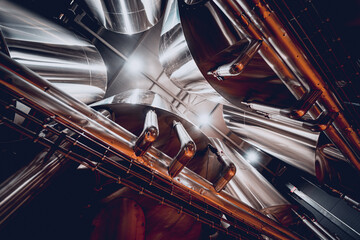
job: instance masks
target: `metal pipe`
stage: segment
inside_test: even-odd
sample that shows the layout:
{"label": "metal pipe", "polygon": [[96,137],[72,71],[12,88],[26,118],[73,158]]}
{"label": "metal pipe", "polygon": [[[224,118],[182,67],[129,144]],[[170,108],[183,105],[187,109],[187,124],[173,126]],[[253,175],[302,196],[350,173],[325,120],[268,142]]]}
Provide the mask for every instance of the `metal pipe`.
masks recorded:
{"label": "metal pipe", "polygon": [[127,34],[131,35],[137,33],[142,32],[149,29],[155,25],[160,19],[162,14],[162,0],[100,0],[85,0],[85,2],[88,6],[94,17],[107,29],[111,31]]}
{"label": "metal pipe", "polygon": [[252,6],[251,8],[245,0],[236,0],[245,15],[246,14],[266,38],[271,39],[271,44],[281,57],[296,75],[299,81],[302,81],[305,86],[308,86],[308,91],[312,90],[318,90],[322,92],[321,98],[317,101],[319,105],[324,107],[329,113],[337,113],[338,115],[334,120],[332,127],[325,130],[326,135],[335,143],[340,150],[350,161],[357,170],[360,171],[360,137],[344,116],[343,109],[338,100],[332,93],[320,75],[306,57],[306,56],[284,25],[283,25],[274,12],[270,10],[265,0],[252,0]]}
{"label": "metal pipe", "polygon": [[235,164],[228,160],[224,155],[220,153],[218,156],[218,158],[219,158],[225,163],[223,169],[220,173],[218,178],[214,184],[213,184],[215,191],[219,192],[223,190],[236,174],[236,168]]}
{"label": "metal pipe", "polygon": [[157,116],[154,110],[149,110],[146,115],[146,116],[142,133],[141,133],[136,142],[134,147],[134,151],[136,155],[137,156],[141,156],[151,147],[152,143],[156,140],[159,135],[159,130]]}
{"label": "metal pipe", "polygon": [[218,149],[209,144],[208,149],[216,155],[219,162],[223,165],[223,169],[220,173],[218,177],[218,178],[213,185],[215,190],[219,192],[225,188],[226,186],[236,174],[236,167],[234,163],[224,154],[222,149]]}
{"label": "metal pipe", "polygon": [[297,217],[314,233],[319,239],[324,240],[328,240],[328,238],[315,226],[312,223],[306,216],[302,215],[301,215],[294,210],[292,208],[292,210]]}
{"label": "metal pipe", "polygon": [[[275,119],[266,118],[250,112],[247,112],[241,109],[224,105],[223,108],[223,114],[225,122],[230,130],[231,130],[242,139],[269,154],[295,167],[305,171],[315,176],[315,171],[316,151],[320,134],[318,133],[314,133],[306,129],[302,128],[300,124],[293,120],[289,121],[287,118],[279,116]],[[283,118],[287,121],[282,121]]]}
{"label": "metal pipe", "polygon": [[243,35],[255,39],[262,40],[262,45],[259,50],[259,53],[266,62],[287,87],[291,93],[295,96],[296,99],[301,99],[306,92],[306,88],[297,80],[295,76],[273,48],[270,44],[269,39],[264,37],[259,29],[258,30],[245,14],[243,14],[243,10],[239,6],[234,0],[213,0],[216,4],[223,12],[227,17],[238,29]]}
{"label": "metal pipe", "polygon": [[28,165],[21,169],[6,180],[0,185],[0,225],[4,223],[11,215],[47,186],[52,179],[60,172],[69,167],[69,161],[60,154],[56,153],[52,155],[48,161],[44,161],[49,151],[44,151],[37,155]]}
{"label": "metal pipe", "polygon": [[196,152],[196,146],[194,142],[184,128],[183,125],[179,122],[174,121],[173,123],[173,127],[175,130],[178,138],[180,142],[180,149],[179,151],[169,166],[168,171],[170,176],[175,178],[186,165],[194,156]]}
{"label": "metal pipe", "polygon": [[[208,72],[209,76],[211,74],[219,80],[223,80],[225,76],[226,77],[232,76],[236,76],[242,73],[244,69],[249,63],[253,57],[258,51],[261,45],[262,41],[258,40],[250,40],[249,44],[248,45],[239,56],[229,63],[222,65],[218,67],[214,70]],[[244,40],[248,41],[247,39]]]}
{"label": "metal pipe", "polygon": [[[0,83],[1,86],[20,95],[36,106],[44,112],[53,116],[60,122],[85,132],[91,136],[102,141],[111,146],[118,151],[134,160],[134,164],[140,164],[151,169],[165,181],[171,182],[200,199],[235,218],[245,222],[265,234],[278,239],[300,239],[299,237],[284,227],[245,204],[237,200],[225,192],[216,193],[209,182],[195,174],[185,169],[174,179],[169,176],[167,166],[173,160],[152,147],[142,158],[136,157],[133,151],[131,140],[136,137],[116,124],[110,121],[100,114],[55,88],[53,85],[45,81],[22,66],[20,68],[10,68],[5,66],[19,65],[1,53],[1,60]],[[70,103],[74,108],[69,105],[60,99],[71,100]],[[22,75],[27,72],[24,80]],[[58,95],[61,99],[53,97]],[[78,112],[75,108],[82,110]],[[31,80],[28,78],[31,74]]]}
{"label": "metal pipe", "polygon": [[322,232],[329,238],[327,239],[335,240],[339,240],[333,236],[332,235],[332,234],[325,229],[315,218],[311,218],[312,223]]}
{"label": "metal pipe", "polygon": [[[297,187],[290,183],[287,183],[286,186],[290,191],[291,195],[295,195],[310,206],[328,219],[340,228],[345,232],[357,240],[360,236],[360,232],[345,222],[336,215],[325,208],[316,201],[300,190]],[[298,201],[297,199],[294,200]]]}
{"label": "metal pipe", "polygon": [[[229,162],[233,163],[237,170],[235,175],[227,185],[225,190],[233,196],[261,212],[272,217],[281,223],[287,226],[293,223],[290,210],[292,206],[252,165],[246,160],[246,153],[240,153],[240,151],[235,148],[230,147],[226,142],[216,138],[210,138],[212,145],[217,148],[221,156]],[[258,158],[262,157],[260,151]]]}

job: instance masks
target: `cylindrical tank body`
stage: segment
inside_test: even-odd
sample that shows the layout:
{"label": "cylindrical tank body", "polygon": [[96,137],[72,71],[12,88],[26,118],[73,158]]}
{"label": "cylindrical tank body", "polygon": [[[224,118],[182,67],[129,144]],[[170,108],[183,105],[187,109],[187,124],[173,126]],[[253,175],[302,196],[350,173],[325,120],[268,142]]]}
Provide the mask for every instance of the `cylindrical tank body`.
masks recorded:
{"label": "cylindrical tank body", "polygon": [[301,123],[297,123],[298,126],[295,125],[295,121],[291,120],[294,124],[289,122],[291,121],[286,118],[287,122],[283,122],[279,120],[272,120],[237,108],[224,105],[223,108],[223,113],[226,124],[234,133],[244,140],[271,155],[291,165],[307,172],[315,176],[315,170],[316,150],[319,139],[319,133],[315,133],[301,127]]}
{"label": "cylindrical tank body", "polygon": [[142,132],[146,115],[149,110],[154,110],[157,115],[159,132],[158,137],[152,145],[172,158],[176,156],[180,148],[180,142],[173,127],[173,121],[180,122],[194,142],[197,150],[195,156],[186,166],[191,170],[212,182],[216,180],[222,168],[222,164],[217,159],[216,155],[208,150],[209,139],[202,133],[198,127],[180,116],[182,115],[166,100],[158,94],[148,90],[135,89],[127,91],[90,105],[97,110],[105,109],[111,112],[114,121],[128,130],[138,137]]}
{"label": "cylindrical tank body", "polygon": [[120,33],[128,34],[132,34],[142,32],[154,26],[158,22],[161,17],[162,11],[162,0],[85,0],[86,3],[96,19],[108,30]]}
{"label": "cylindrical tank body", "polygon": [[50,81],[69,94],[78,99],[86,103],[90,103],[102,99],[105,93],[107,85],[107,72],[106,67],[98,51],[90,42],[58,25],[6,1],[0,1],[0,28],[5,39],[9,51],[10,57],[23,64],[46,79]]}
{"label": "cylindrical tank body", "polygon": [[196,64],[191,54],[186,41],[181,24],[180,19],[177,0],[169,0],[165,12],[162,31],[160,37],[159,58],[166,74],[175,85],[184,90],[196,94],[201,94],[201,96],[216,102],[227,102],[211,86],[203,76]]}
{"label": "cylindrical tank body", "polygon": [[232,195],[256,209],[267,215],[270,215],[283,224],[287,225],[292,222],[291,209],[291,204],[285,199],[281,195],[251,164],[247,162],[241,154],[233,148],[230,148],[226,143],[219,139],[215,138],[210,138],[211,144],[224,154],[230,160],[236,165],[236,174],[226,186],[225,191],[228,191]]}
{"label": "cylindrical tank body", "polygon": [[[177,28],[181,27],[188,48],[181,47],[174,42],[167,45],[172,47],[167,54],[167,59],[171,59],[169,56],[173,54],[179,55],[178,50],[189,50],[189,54],[183,56],[191,55],[202,75],[217,92],[228,101],[238,106],[245,102],[249,103],[252,102],[277,107],[286,108],[292,106],[296,100],[281,80],[258,53],[251,54],[252,58],[242,65],[242,59],[250,58],[249,51],[250,47],[255,40],[245,37],[217,5],[214,1],[202,1],[198,3],[190,5],[183,0],[173,1],[174,13],[168,15],[174,19],[180,19],[180,24],[174,24]],[[222,69],[233,65],[240,66],[242,70],[237,73],[223,76],[214,74],[216,69]],[[191,80],[184,80],[183,85],[188,85]],[[165,37],[164,33],[168,31],[164,26],[162,37]],[[179,76],[176,82],[180,82],[181,78]],[[194,78],[192,85],[197,84]],[[178,12],[175,6],[175,4],[178,8]]]}

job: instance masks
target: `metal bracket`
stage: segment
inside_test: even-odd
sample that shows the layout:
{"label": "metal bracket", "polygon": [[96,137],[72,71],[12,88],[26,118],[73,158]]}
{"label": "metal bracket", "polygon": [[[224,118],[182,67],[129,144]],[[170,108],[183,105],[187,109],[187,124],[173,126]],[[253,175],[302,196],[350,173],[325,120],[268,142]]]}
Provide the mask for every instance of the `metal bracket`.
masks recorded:
{"label": "metal bracket", "polygon": [[292,107],[286,109],[282,109],[280,112],[281,115],[297,120],[303,117],[310,109],[315,103],[321,95],[323,91],[317,90],[311,90],[310,92],[305,95],[304,95],[302,99],[298,101],[296,105]]}
{"label": "metal bracket", "polygon": [[248,42],[247,46],[240,52],[239,56],[234,59],[234,60],[230,62],[220,66],[213,70],[211,70],[206,74],[211,75],[212,75],[219,80],[224,80],[224,77],[229,77],[236,76],[242,73],[242,72],[249,63],[253,57],[257,52],[260,48],[262,44],[262,40],[246,39],[242,39],[237,43],[241,45],[245,43],[243,42]]}
{"label": "metal bracket", "polygon": [[208,149],[216,155],[219,162],[223,165],[223,169],[222,170],[219,174],[218,178],[213,185],[214,188],[216,192],[218,192],[222,191],[235,175],[236,173],[236,168],[235,164],[230,161],[224,154],[219,153],[219,152],[215,147],[210,144],[208,144]]}
{"label": "metal bracket", "polygon": [[142,133],[141,133],[136,142],[134,147],[134,151],[136,156],[141,156],[151,147],[152,143],[156,140],[159,135],[159,131],[157,115],[156,115],[155,111],[151,110],[147,112],[146,116]]}
{"label": "metal bracket", "polygon": [[181,123],[179,122],[174,121],[173,123],[173,127],[174,127],[181,145],[180,149],[178,153],[170,164],[168,170],[169,175],[173,178],[177,176],[180,172],[186,165],[194,156],[196,152],[196,147],[195,143],[191,138]]}
{"label": "metal bracket", "polygon": [[310,130],[314,132],[318,132],[325,131],[332,123],[337,117],[340,114],[337,112],[330,112],[332,113],[327,112],[323,112],[317,119],[313,120],[308,120],[305,122],[303,122],[303,127]]}

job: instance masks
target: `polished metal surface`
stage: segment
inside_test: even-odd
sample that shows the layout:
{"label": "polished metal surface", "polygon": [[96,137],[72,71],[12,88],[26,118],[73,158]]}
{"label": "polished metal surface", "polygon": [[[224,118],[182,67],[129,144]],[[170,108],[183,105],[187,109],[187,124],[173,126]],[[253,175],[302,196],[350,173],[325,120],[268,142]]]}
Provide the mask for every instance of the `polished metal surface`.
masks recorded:
{"label": "polished metal surface", "polygon": [[0,27],[4,36],[11,57],[20,63],[26,66],[41,76],[55,84],[64,91],[87,104],[102,99],[105,94],[107,83],[107,70],[101,56],[95,47],[85,39],[66,29],[26,10],[6,1],[0,1]]}
{"label": "polished metal surface", "polygon": [[316,150],[320,134],[312,132],[294,124],[290,124],[289,120],[281,121],[281,117],[272,120],[237,108],[224,105],[223,108],[223,113],[226,124],[234,133],[244,140],[257,147],[267,153],[291,165],[307,172],[315,176]]}
{"label": "polished metal surface", "polygon": [[288,188],[292,195],[295,195],[300,199],[304,201],[313,208],[315,209],[321,214],[326,217],[331,221],[333,222],[344,231],[348,233],[349,235],[355,239],[358,239],[360,236],[360,232],[356,229],[349,225],[328,209],[323,206],[316,200],[312,198],[307,194],[299,189],[291,183],[287,183],[286,186]]}
{"label": "polished metal surface", "polygon": [[68,159],[66,159],[63,155],[59,154],[52,155],[47,161],[44,161],[49,151],[43,151],[36,156],[30,163],[19,170],[3,182],[0,185],[0,225],[4,223],[14,212],[27,203],[38,194],[46,188],[55,177],[58,174],[71,166]]}
{"label": "polished metal surface", "polygon": [[180,88],[192,93],[201,95],[201,96],[216,102],[226,103],[227,101],[220,96],[211,86],[206,80],[198,68],[191,54],[184,36],[183,30],[181,25],[179,12],[178,9],[178,0],[169,0],[166,7],[163,23],[163,26],[160,38],[159,59],[167,75],[174,84]]}
{"label": "polished metal surface", "polygon": [[225,190],[238,199],[246,203],[265,214],[269,214],[284,225],[289,225],[293,220],[291,216],[291,204],[283,197],[250,163],[245,160],[244,156],[221,140],[216,138],[210,138],[211,143],[228,158],[231,160],[236,167],[237,171],[235,175],[225,188]]}
{"label": "polished metal surface", "polygon": [[[50,83],[31,73],[25,68],[4,55],[0,53],[1,59],[0,84],[2,88],[8,91],[12,91],[17,94],[31,106],[42,110],[44,114],[51,116],[57,121],[81,132],[81,136],[87,135],[89,139],[94,138],[112,148],[120,154],[131,160],[131,166],[135,165],[152,170],[151,173],[161,177],[162,181],[184,190],[183,193],[191,193],[191,195],[209,204],[239,220],[248,224],[253,228],[273,238],[286,239],[298,239],[300,238],[284,227],[268,218],[254,209],[235,199],[223,191],[220,194],[215,192],[209,182],[192,172],[185,169],[174,180],[167,174],[167,167],[171,161],[171,158],[152,147],[142,158],[137,158],[134,153],[132,147],[135,136],[118,125],[112,122],[101,114],[92,110],[84,104],[69,96],[65,93],[59,90]],[[104,175],[120,182],[121,180],[120,176],[115,178],[108,174],[104,174],[104,170],[100,171],[99,165],[93,166],[86,158],[82,158],[81,162],[90,168]],[[114,167],[120,167],[119,163],[103,155],[102,160],[110,164]],[[71,105],[57,99],[56,95],[63,99],[71,100]],[[126,172],[136,174],[130,168]],[[13,66],[17,66],[16,75]],[[122,180],[127,183],[127,178]],[[77,144],[77,139],[73,144]]]}
{"label": "polished metal surface", "polygon": [[127,34],[133,34],[137,33],[142,32],[152,27],[160,20],[162,12],[162,0],[85,0],[92,13],[97,20],[107,29],[116,32]]}
{"label": "polished metal surface", "polygon": [[328,238],[321,230],[317,228],[313,222],[309,220],[306,216],[302,215],[301,215],[295,211],[293,211],[298,218],[313,232],[320,240],[328,240]]}
{"label": "polished metal surface", "polygon": [[196,152],[196,146],[194,142],[184,128],[180,122],[173,121],[173,128],[174,128],[179,141],[180,141],[180,149],[169,166],[168,171],[170,176],[175,178],[194,156]]}
{"label": "polished metal surface", "polygon": [[[343,103],[339,97],[331,90],[320,72],[310,60],[306,49],[300,45],[298,41],[302,41],[300,36],[295,37],[284,23],[279,19],[278,14],[272,10],[271,5],[265,0],[237,0],[223,1],[220,0],[216,2],[223,7],[226,12],[232,12],[234,17],[238,23],[238,28],[247,29],[247,36],[257,39],[261,39],[268,42],[268,47],[278,53],[274,58],[275,63],[284,62],[287,67],[282,69],[285,71],[275,71],[279,75],[280,72],[286,73],[289,69],[298,84],[286,84],[296,99],[300,99],[304,94],[303,89],[308,94],[313,91],[321,91],[321,96],[312,107],[309,112],[312,118],[315,119],[323,112],[334,115],[333,120],[323,131],[327,136],[359,172],[360,170],[360,136],[356,126],[352,126],[352,120],[346,116],[351,112],[343,107]],[[242,27],[240,27],[241,23],[247,23]],[[289,74],[281,74],[285,77]],[[302,91],[298,91],[301,87]],[[331,51],[331,48],[327,50]]]}
{"label": "polished metal surface", "polygon": [[135,151],[136,156],[141,156],[150,148],[152,144],[157,138],[159,134],[159,130],[157,116],[155,112],[156,111],[150,110],[146,113],[146,118],[145,118],[143,130],[140,135],[136,141],[134,148],[134,153]]}
{"label": "polished metal surface", "polygon": [[91,105],[94,109],[108,109],[114,116],[114,121],[128,130],[137,136],[141,135],[146,114],[150,110],[154,110],[157,116],[158,121],[159,135],[156,141],[151,145],[174,159],[178,154],[180,149],[185,146],[189,141],[182,140],[187,138],[183,134],[178,138],[174,128],[173,121],[179,122],[192,140],[196,146],[197,152],[193,159],[187,165],[188,168],[212,182],[216,179],[221,169],[222,165],[217,159],[216,155],[209,151],[207,147],[210,142],[204,133],[202,133],[198,127],[180,116],[182,115],[166,100],[158,94],[148,90],[135,89],[126,91],[111,97],[100,101]]}
{"label": "polished metal surface", "polygon": [[221,81],[224,80],[225,77],[229,77],[236,76],[240,75],[244,69],[249,63],[254,56],[258,51],[263,41],[259,40],[251,40],[245,39],[249,42],[247,46],[244,50],[239,56],[229,63],[225,63],[225,64],[217,67],[216,69],[209,72],[207,73],[212,75]]}
{"label": "polished metal surface", "polygon": [[295,99],[280,79],[264,60],[259,54],[255,54],[250,62],[244,69],[240,75],[223,77],[221,81],[212,75],[207,74],[221,65],[234,61],[247,49],[251,40],[258,40],[255,38],[250,38],[239,31],[237,27],[231,22],[214,1],[204,1],[200,3],[192,5],[187,5],[183,0],[179,0],[179,13],[183,32],[190,52],[202,74],[214,89],[227,100],[236,105],[240,105],[244,102],[255,102],[267,105],[281,107],[289,107],[294,103]]}

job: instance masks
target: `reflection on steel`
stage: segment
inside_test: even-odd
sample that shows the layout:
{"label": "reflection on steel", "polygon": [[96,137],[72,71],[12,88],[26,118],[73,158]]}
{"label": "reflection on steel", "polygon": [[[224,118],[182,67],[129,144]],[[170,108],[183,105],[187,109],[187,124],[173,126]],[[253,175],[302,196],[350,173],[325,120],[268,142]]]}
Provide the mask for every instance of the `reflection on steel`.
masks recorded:
{"label": "reflection on steel", "polygon": [[302,97],[302,99],[298,101],[296,105],[288,109],[283,109],[281,110],[281,114],[288,117],[292,119],[300,119],[308,113],[308,112],[319,98],[321,96],[322,92],[317,90],[313,90],[308,93]]}
{"label": "reflection on steel", "polygon": [[89,42],[77,35],[61,27],[6,1],[0,1],[0,27],[3,33],[11,57],[20,63],[23,64],[44,78],[54,83],[65,92],[86,103],[90,103],[102,99],[106,91],[107,79],[107,71],[104,63],[100,55],[94,46]]}
{"label": "reflection on steel", "polygon": [[222,191],[235,175],[236,173],[236,167],[234,163],[230,161],[230,159],[225,155],[224,155],[222,150],[216,148],[211,145],[209,145],[209,149],[216,154],[217,158],[218,158],[219,162],[223,163],[223,169],[219,177],[214,184],[214,189],[218,192]]}
{"label": "reflection on steel", "polygon": [[[329,88],[322,78],[319,73],[309,61],[303,49],[299,45],[285,25],[279,19],[276,13],[271,10],[266,0],[253,0],[249,1],[243,0],[234,0],[224,1],[218,0],[223,5],[235,13],[239,21],[245,17],[252,23],[250,28],[255,28],[256,30],[248,32],[250,37],[263,40],[268,39],[269,46],[278,52],[280,58],[288,67],[292,73],[296,76],[297,82],[305,88],[307,93],[318,89],[322,94],[314,106],[309,112],[314,119],[318,117],[322,111],[332,114],[336,114],[334,121],[324,132],[346,157],[356,169],[360,171],[360,137],[345,115],[343,108],[339,100]],[[292,92],[297,99],[302,98],[295,89]]]}
{"label": "reflection on steel", "polygon": [[[60,124],[65,125],[79,133],[79,138],[72,140],[69,136],[65,138],[74,144],[82,147],[105,163],[105,165],[93,163],[86,158],[68,152],[66,156],[78,161],[97,172],[139,191],[143,194],[155,194],[146,187],[158,186],[159,182],[151,181],[151,175],[168,187],[157,190],[164,191],[175,188],[181,195],[170,192],[171,196],[191,195],[190,201],[194,199],[217,209],[235,219],[242,221],[252,228],[270,237],[281,239],[300,239],[296,235],[284,227],[224,192],[216,193],[209,182],[185,168],[174,180],[168,175],[167,166],[171,162],[171,158],[152,147],[142,158],[137,158],[134,154],[131,141],[135,136],[85,105],[60,91],[54,86],[35,75],[27,74],[23,75],[28,71],[0,52],[0,56],[7,61],[1,61],[0,84],[2,89],[21,96],[18,100],[23,102],[47,115]],[[106,164],[120,171],[124,171],[151,184],[144,184],[141,189],[135,184],[117,174],[106,168]],[[101,152],[96,151],[79,142],[81,136],[101,147]],[[106,155],[110,148],[112,153],[122,158],[120,162],[113,160]],[[57,99],[53,96],[58,94],[61,98],[71,100],[71,105]],[[32,133],[24,129],[16,128],[17,130],[28,134],[32,137]],[[17,125],[3,119],[7,126]],[[4,67],[9,66],[19,65],[16,74],[13,67]],[[129,162],[131,159],[131,164],[126,167],[121,163]],[[53,91],[47,91],[42,88],[44,85]],[[40,137],[37,142],[41,143],[46,140]],[[163,203],[166,199],[167,204],[174,204],[163,197]],[[131,168],[143,171],[142,175]],[[208,214],[207,208],[202,210]],[[223,221],[233,223],[224,219]],[[219,216],[214,213],[214,217]]]}
{"label": "reflection on steel", "polygon": [[148,149],[157,138],[159,134],[159,130],[157,116],[154,110],[149,110],[146,115],[143,131],[142,132],[138,138],[135,144],[134,149],[136,156],[142,156]]}
{"label": "reflection on steel", "polygon": [[289,164],[307,172],[315,176],[315,171],[316,149],[319,137],[319,133],[314,133],[290,123],[289,121],[283,122],[280,117],[278,119],[274,120],[259,116],[255,114],[241,110],[241,109],[224,105],[223,110],[224,118],[227,125],[231,130],[241,138],[246,141],[271,155],[272,155]]}
{"label": "reflection on steel", "polygon": [[48,155],[48,151],[44,151],[37,156],[27,165],[10,177],[0,185],[0,225],[4,223],[13,213],[26,203],[47,186],[52,179],[60,172],[70,166],[69,162],[63,155],[59,154],[52,155],[47,161],[45,160]]}
{"label": "reflection on steel", "polygon": [[179,0],[179,13],[183,32],[192,57],[203,75],[213,88],[227,100],[237,106],[243,102],[255,102],[277,107],[286,108],[292,106],[296,100],[286,87],[281,80],[269,66],[271,63],[265,61],[259,54],[255,54],[249,63],[240,75],[223,77],[223,81],[219,81],[218,78],[207,74],[221,65],[231,62],[243,54],[249,46],[250,39],[261,40],[261,39],[246,36],[230,21],[214,1],[203,1],[200,3],[189,6],[181,0]]}
{"label": "reflection on steel", "polygon": [[214,183],[214,187],[215,191],[219,192],[223,190],[226,186],[232,179],[235,176],[236,172],[236,168],[235,164],[231,163],[230,163],[226,165],[225,166],[223,170],[220,175],[219,179]]}
{"label": "reflection on steel", "polygon": [[97,20],[107,29],[116,32],[128,34],[132,34],[142,32],[154,26],[158,22],[161,17],[162,11],[162,0],[85,0],[90,9]]}
{"label": "reflection on steel", "polygon": [[336,238],[332,235],[332,234],[321,225],[315,218],[311,218],[312,223],[323,233],[325,234],[328,239],[333,240],[340,240]]}
{"label": "reflection on steel", "polygon": [[227,144],[220,140],[215,138],[210,138],[213,145],[226,157],[235,165],[237,170],[235,175],[231,181],[227,185],[225,190],[238,199],[246,203],[265,214],[269,214],[284,225],[288,225],[292,223],[291,210],[291,204],[281,196],[281,195],[261,174],[250,165],[239,152],[229,147]]}
{"label": "reflection on steel", "polygon": [[100,113],[105,117],[112,120],[113,118],[112,113],[109,111],[105,109],[99,109],[98,112]]}
{"label": "reflection on steel", "polygon": [[[126,126],[126,129],[137,135],[143,135],[138,131],[142,128],[144,114],[151,109],[156,112],[158,120],[158,128],[160,133],[156,140],[152,145],[169,156],[176,158],[180,153],[178,149],[182,147],[181,138],[180,139],[180,145],[178,144],[179,140],[173,134],[169,134],[172,128],[178,129],[178,124],[173,125],[173,121],[179,122],[184,127],[186,132],[193,141],[196,147],[197,152],[192,160],[185,166],[214,184],[214,188],[220,191],[231,178],[231,175],[234,169],[230,162],[223,161],[216,151],[209,148],[209,139],[194,125],[181,117],[179,112],[167,101],[157,94],[151,91],[146,90],[134,89],[116,95],[93,104],[91,106],[100,111],[104,109],[109,109],[114,117],[114,121],[121,125]],[[186,164],[184,163],[177,163],[177,166],[181,168]]]}
{"label": "reflection on steel", "polygon": [[179,151],[169,166],[168,171],[170,176],[175,178],[194,156],[196,151],[196,146],[194,142],[188,134],[184,128],[181,123],[174,121],[173,126],[174,129],[180,142],[180,149]]}
{"label": "reflection on steel", "polygon": [[306,216],[302,215],[301,215],[294,210],[293,209],[294,214],[299,218],[300,218],[303,223],[317,236],[320,240],[328,240],[328,238],[309,220]]}
{"label": "reflection on steel", "polygon": [[137,136],[141,136],[146,113],[151,109],[155,111],[157,116],[159,135],[156,140],[152,145],[154,147],[173,158],[177,155],[181,146],[177,137],[172,130],[174,121],[180,122],[196,145],[197,153],[191,161],[187,164],[187,168],[204,177],[211,182],[214,182],[218,176],[223,164],[218,161],[217,157],[213,153],[208,151],[207,147],[210,142],[208,138],[200,131],[198,127],[180,116],[182,115],[167,101],[158,94],[147,90],[134,89],[126,91],[90,105],[96,109],[109,109],[114,117],[114,121],[128,130]]}
{"label": "reflection on steel", "polygon": [[160,38],[159,58],[166,74],[174,84],[180,88],[192,93],[199,94],[204,97],[213,101],[225,103],[226,102],[211,86],[206,80],[198,68],[191,54],[184,36],[183,30],[180,22],[180,18],[178,10],[178,0],[169,0],[166,7],[162,30]]}
{"label": "reflection on steel", "polygon": [[324,186],[325,186],[328,193],[336,197],[338,197],[345,200],[345,202],[351,206],[353,208],[360,212],[360,202],[350,197],[336,189],[333,188],[325,184]]}
{"label": "reflection on steel", "polygon": [[313,199],[297,188],[297,187],[290,183],[286,184],[286,185],[290,192],[298,197],[304,201],[317,211],[327,218],[332,222],[335,224],[348,234],[356,239],[359,239],[360,235],[360,233],[346,223],[331,212],[327,209],[325,208]]}
{"label": "reflection on steel", "polygon": [[[234,60],[224,65],[218,67],[214,70],[207,73],[211,74],[219,80],[224,80],[224,77],[235,76],[236,76],[242,73],[244,69],[249,63],[253,57],[257,52],[259,49],[261,45],[262,41],[258,40],[250,40],[249,44],[239,56]],[[246,41],[248,41],[247,38]]]}

